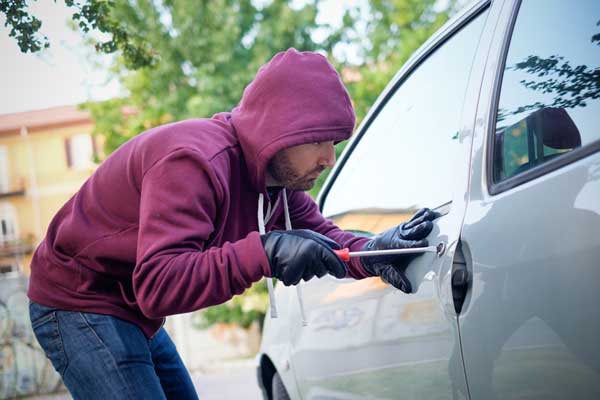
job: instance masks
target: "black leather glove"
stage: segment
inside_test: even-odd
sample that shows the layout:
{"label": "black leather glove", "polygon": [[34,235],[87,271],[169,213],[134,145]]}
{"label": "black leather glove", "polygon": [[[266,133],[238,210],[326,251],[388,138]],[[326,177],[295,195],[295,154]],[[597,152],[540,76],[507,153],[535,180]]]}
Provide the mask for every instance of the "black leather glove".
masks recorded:
{"label": "black leather glove", "polygon": [[[407,222],[389,229],[378,235],[373,239],[365,244],[362,250],[374,250],[397,249],[421,247],[428,247],[428,242],[425,238],[431,232],[433,225],[432,221],[440,215],[436,212],[426,208],[420,210]],[[405,270],[411,260],[415,258],[418,254],[406,254],[399,255],[361,257],[361,261],[363,266],[368,273],[373,276],[380,276],[382,280],[388,283],[406,293],[412,293],[412,286],[405,274]]]}
{"label": "black leather glove", "polygon": [[262,243],[269,261],[273,276],[283,282],[286,286],[298,284],[301,279],[307,281],[315,276],[321,277],[328,273],[338,278],[342,278],[346,276],[347,271],[345,263],[334,253],[332,249],[341,249],[337,243],[325,236],[310,230],[302,229],[301,230],[271,231],[261,236]]}

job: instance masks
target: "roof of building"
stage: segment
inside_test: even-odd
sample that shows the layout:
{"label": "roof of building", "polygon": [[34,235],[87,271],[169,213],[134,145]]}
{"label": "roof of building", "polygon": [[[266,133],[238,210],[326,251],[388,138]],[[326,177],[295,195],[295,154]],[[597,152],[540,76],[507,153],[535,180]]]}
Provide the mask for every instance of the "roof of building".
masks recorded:
{"label": "roof of building", "polygon": [[80,109],[75,105],[67,105],[38,110],[0,115],[0,134],[8,134],[19,133],[24,126],[29,132],[54,127],[91,122],[91,118],[89,112]]}

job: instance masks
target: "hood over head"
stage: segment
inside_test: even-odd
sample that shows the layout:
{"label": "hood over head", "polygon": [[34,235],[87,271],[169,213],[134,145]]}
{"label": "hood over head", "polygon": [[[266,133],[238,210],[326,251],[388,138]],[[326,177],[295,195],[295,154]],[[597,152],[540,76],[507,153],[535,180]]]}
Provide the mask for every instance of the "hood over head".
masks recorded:
{"label": "hood over head", "polygon": [[290,47],[287,51],[278,53],[266,64],[260,68],[255,78],[245,89],[241,100],[237,107],[232,110],[231,119],[239,139],[253,185],[259,193],[265,192],[265,174],[268,163],[277,152],[283,149],[302,144],[327,141],[339,142],[347,139],[351,136],[355,123],[355,113],[348,94],[337,72],[324,56],[313,52],[300,52]]}

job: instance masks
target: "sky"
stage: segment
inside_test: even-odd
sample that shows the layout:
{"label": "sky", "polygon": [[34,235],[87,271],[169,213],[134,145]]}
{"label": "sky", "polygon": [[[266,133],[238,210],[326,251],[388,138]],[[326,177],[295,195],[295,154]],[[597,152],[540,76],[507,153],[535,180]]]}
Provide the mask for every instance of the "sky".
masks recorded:
{"label": "sky", "polygon": [[[41,30],[49,39],[51,47],[35,54],[22,54],[16,41],[8,36],[8,31],[4,26],[5,16],[0,17],[0,52],[2,59],[0,66],[0,114],[46,108],[54,106],[76,104],[91,99],[99,100],[117,96],[121,90],[117,80],[110,80],[104,71],[94,69],[86,54],[87,50],[79,33],[71,31],[66,24],[72,12],[61,0],[56,2],[44,0],[39,2],[33,2],[29,10],[43,22]],[[108,56],[103,58],[108,62]]]}
{"label": "sky", "polygon": [[[56,106],[77,104],[89,100],[104,100],[124,94],[117,80],[110,78],[104,69],[94,67],[88,56],[91,47],[83,45],[83,36],[78,32],[73,32],[67,25],[73,10],[66,7],[63,1],[42,0],[31,2],[30,12],[44,22],[39,32],[47,36],[50,42],[50,48],[35,54],[22,54],[16,41],[8,36],[8,30],[4,26],[5,18],[0,14],[0,54],[2,55],[0,65],[0,114],[42,109]],[[340,1],[326,0],[321,6],[318,20],[335,24],[340,21],[345,7],[359,3],[362,0],[346,0],[340,8]],[[110,56],[103,56],[101,61],[107,66],[110,62]]]}

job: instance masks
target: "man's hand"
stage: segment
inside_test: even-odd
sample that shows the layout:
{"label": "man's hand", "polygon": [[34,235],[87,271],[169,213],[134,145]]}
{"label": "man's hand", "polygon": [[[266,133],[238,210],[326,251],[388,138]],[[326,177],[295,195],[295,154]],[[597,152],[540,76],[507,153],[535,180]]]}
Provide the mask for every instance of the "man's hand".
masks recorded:
{"label": "man's hand", "polygon": [[[424,238],[431,232],[433,225],[432,221],[440,215],[436,212],[426,208],[420,210],[407,222],[385,231],[377,236],[372,240],[366,243],[363,250],[374,250],[397,249],[421,247],[428,247],[428,241]],[[417,256],[417,254],[408,254],[404,255],[377,256],[369,257],[361,257],[361,261],[366,271],[373,276],[380,276],[382,280],[390,284],[406,293],[412,293],[412,286],[405,274],[405,270],[411,260]]]}
{"label": "man's hand", "polygon": [[347,272],[346,266],[332,250],[341,248],[337,243],[323,235],[306,229],[299,230],[279,231],[271,231],[260,237],[271,267],[272,275],[282,281],[286,286],[298,284],[301,279],[307,281],[315,276],[321,277],[328,273],[338,278],[344,278]]}

